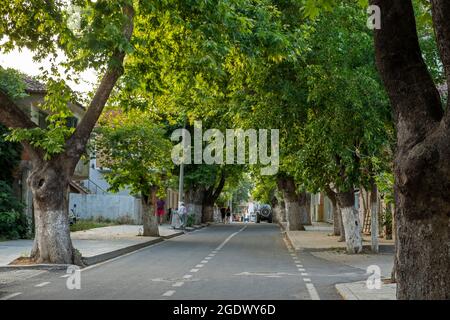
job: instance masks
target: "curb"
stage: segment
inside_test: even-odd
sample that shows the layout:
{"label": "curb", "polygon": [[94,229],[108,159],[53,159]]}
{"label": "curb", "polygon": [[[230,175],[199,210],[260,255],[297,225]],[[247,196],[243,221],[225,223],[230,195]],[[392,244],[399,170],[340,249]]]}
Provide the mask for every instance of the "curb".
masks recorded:
{"label": "curb", "polygon": [[0,266],[0,272],[5,271],[29,270],[66,270],[70,266],[74,266],[71,264],[36,264],[32,265],[12,265]]}
{"label": "curb", "polygon": [[[185,234],[185,232],[181,231],[167,236],[162,236],[156,239],[126,247],[105,253],[90,257],[82,257],[82,260],[86,267],[106,261],[120,256],[143,248],[175,237],[180,236]],[[5,271],[30,270],[66,270],[72,264],[37,264],[33,265],[12,265],[0,266],[0,272]],[[190,231],[203,228],[210,224],[201,224],[198,228],[194,228]]]}
{"label": "curb", "polygon": [[290,247],[293,247],[291,248],[295,251],[298,251],[294,246],[290,238],[287,233],[288,232],[284,232],[284,236]]}
{"label": "curb", "polygon": [[92,265],[112,259],[117,257],[137,250],[157,243],[164,241],[164,237],[161,237],[156,239],[141,243],[133,245],[105,253],[90,257],[82,257],[82,260],[86,266],[88,266]]}
{"label": "curb", "polygon": [[162,236],[160,237],[164,240],[167,240],[173,238],[184,234],[185,233],[181,231],[167,236]]}
{"label": "curb", "polygon": [[347,284],[336,284],[335,287],[339,295],[345,300],[359,300],[357,296],[353,294],[353,292],[345,285]]}

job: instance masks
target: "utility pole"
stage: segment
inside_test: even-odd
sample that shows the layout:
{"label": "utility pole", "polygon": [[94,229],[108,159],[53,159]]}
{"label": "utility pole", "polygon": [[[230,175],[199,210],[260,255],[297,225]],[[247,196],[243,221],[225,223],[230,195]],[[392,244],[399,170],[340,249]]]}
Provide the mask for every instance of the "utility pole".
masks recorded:
{"label": "utility pole", "polygon": [[180,165],[179,178],[179,202],[183,202],[184,200],[184,189],[183,191],[184,185],[184,163],[183,161]]}
{"label": "utility pole", "polygon": [[[186,157],[184,146],[183,147],[183,158],[180,165],[179,178],[179,191],[178,189],[179,195],[179,203],[182,202],[184,202],[184,167],[185,155]],[[185,118],[184,122],[182,134],[182,140],[184,144],[185,138],[186,120]]]}

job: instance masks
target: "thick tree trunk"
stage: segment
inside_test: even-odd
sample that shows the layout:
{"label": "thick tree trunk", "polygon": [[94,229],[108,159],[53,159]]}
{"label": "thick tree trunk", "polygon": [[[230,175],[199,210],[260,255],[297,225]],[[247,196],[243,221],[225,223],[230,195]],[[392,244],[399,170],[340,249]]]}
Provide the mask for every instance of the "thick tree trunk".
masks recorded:
{"label": "thick tree trunk", "polygon": [[73,247],[70,236],[69,220],[68,215],[68,194],[69,181],[63,173],[61,167],[47,164],[41,168],[33,171],[28,179],[28,183],[32,192],[33,198],[35,225],[35,238],[31,254],[31,258],[37,263],[75,264],[82,264],[81,257]]}
{"label": "thick tree trunk", "polygon": [[[80,158],[85,151],[91,133],[118,79],[123,73],[122,63],[126,53],[118,48],[112,53],[110,62],[82,120],[72,135],[65,143],[65,151],[50,160],[44,160],[44,151],[23,140],[22,143],[33,163],[34,170],[30,176],[28,181],[33,197],[33,203],[35,211],[35,238],[31,256],[36,262],[57,263],[69,263],[82,264],[81,257],[78,252],[74,250],[71,241],[68,214],[68,187],[70,179]],[[0,91],[0,122],[11,128],[33,129],[37,126],[31,121],[29,115],[25,114],[7,95]],[[128,21],[124,24],[122,32],[125,39],[131,40],[133,29],[134,8],[127,3],[123,8],[124,15],[128,17]]]}
{"label": "thick tree trunk", "polygon": [[360,225],[358,210],[356,210],[354,206],[355,204],[354,194],[353,190],[346,192],[341,192],[337,193],[337,199],[341,210],[344,229],[345,235],[345,239],[348,253],[360,253],[362,250],[361,223]]}
{"label": "thick tree trunk", "polygon": [[279,178],[277,182],[278,184],[278,188],[282,191],[285,204],[285,208],[286,218],[287,225],[286,230],[291,231],[300,230],[304,230],[304,227],[302,223],[301,208],[299,198],[296,191],[296,187],[293,178],[288,177],[286,178]]}
{"label": "thick tree trunk", "polygon": [[287,228],[286,228],[288,231],[305,230],[304,227],[301,222],[300,208],[300,204],[295,200],[289,200],[285,198],[285,206],[287,222]]}
{"label": "thick tree trunk", "polygon": [[159,231],[159,227],[157,218],[155,214],[155,209],[156,195],[150,195],[152,196],[143,195],[141,199],[142,204],[143,230],[143,236],[160,237]]}
{"label": "thick tree trunk", "polygon": [[428,217],[428,212],[440,209],[430,207],[437,205],[430,194],[431,189],[419,187],[430,197],[419,202],[417,198],[411,199],[412,195],[399,193],[399,202],[395,209],[397,237],[396,241],[398,249],[395,274],[398,285],[397,290],[397,298],[402,299],[450,299],[450,271],[448,217],[436,212]]}
{"label": "thick tree trunk", "polygon": [[202,222],[205,223],[210,222],[214,222],[214,203],[208,202],[204,202],[202,208]]}
{"label": "thick tree trunk", "polygon": [[200,224],[202,220],[202,212],[203,210],[202,205],[202,201],[204,194],[205,190],[204,188],[196,187],[190,187],[187,192],[185,201],[188,214],[191,214],[195,216],[195,220],[194,224]]}
{"label": "thick tree trunk", "polygon": [[378,199],[378,192],[376,184],[373,184],[372,187],[370,197],[371,222],[371,248],[372,252],[378,253],[379,251],[379,246],[378,239],[379,233],[378,226],[379,228],[378,217],[378,206],[379,208]]}
{"label": "thick tree trunk", "polygon": [[298,197],[299,201],[300,211],[300,222],[303,226],[312,224],[310,210],[311,199],[309,194],[305,192],[302,192]]}
{"label": "thick tree trunk", "polygon": [[281,222],[287,222],[286,207],[284,198],[281,202],[280,200],[280,204],[279,208],[280,212]]}
{"label": "thick tree trunk", "polygon": [[[375,44],[377,65],[393,108],[397,135],[397,145],[394,166],[396,199],[395,216],[397,255],[396,265],[397,299],[450,299],[450,236],[448,227],[450,214],[449,178],[450,166],[450,99],[446,109],[442,105],[440,96],[426,65],[419,44],[413,6],[411,1],[397,0],[371,0],[371,4],[378,5],[382,13],[382,28],[375,31]],[[446,0],[432,0],[433,21],[439,51],[448,82],[450,82],[450,19],[450,2]]]}

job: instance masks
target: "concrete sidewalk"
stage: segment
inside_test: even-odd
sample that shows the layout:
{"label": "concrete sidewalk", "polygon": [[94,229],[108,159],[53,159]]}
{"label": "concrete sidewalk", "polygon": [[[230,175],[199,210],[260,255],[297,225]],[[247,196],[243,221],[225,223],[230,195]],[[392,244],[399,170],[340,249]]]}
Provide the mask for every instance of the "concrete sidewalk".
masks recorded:
{"label": "concrete sidewalk", "polygon": [[357,282],[338,284],[335,285],[336,289],[341,296],[345,300],[396,300],[396,284],[382,284],[380,289],[368,289],[365,281],[361,281]]}
{"label": "concrete sidewalk", "polygon": [[[382,279],[386,279],[390,278],[391,273],[394,261],[394,240],[379,239],[380,248],[380,252],[377,254],[370,252],[370,236],[363,235],[363,243],[364,249],[362,254],[348,254],[345,252],[346,246],[345,242],[338,242],[339,237],[331,235],[332,228],[322,224],[319,224],[308,227],[306,231],[285,231],[288,240],[296,250],[303,251],[307,251],[316,257],[324,260],[349,266],[366,271],[369,266],[377,265],[380,269]],[[390,284],[382,283],[381,289],[368,289],[365,281],[336,284],[336,288],[338,292],[344,299],[351,300],[395,300],[395,284]]]}
{"label": "concrete sidewalk", "polygon": [[[183,231],[175,230],[168,225],[164,225],[160,226],[160,237],[142,237],[142,226],[138,225],[119,225],[80,231],[72,232],[71,235],[74,247],[80,251],[84,260],[87,265],[98,263],[144,247],[184,233]],[[32,246],[33,240],[14,240],[8,241],[0,242],[0,266],[6,266],[16,258],[29,256]]]}

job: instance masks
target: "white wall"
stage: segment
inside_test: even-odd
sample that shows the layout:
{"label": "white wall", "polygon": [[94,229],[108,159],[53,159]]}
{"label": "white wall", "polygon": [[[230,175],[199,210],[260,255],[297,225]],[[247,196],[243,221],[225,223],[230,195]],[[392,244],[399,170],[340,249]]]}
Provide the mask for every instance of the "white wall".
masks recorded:
{"label": "white wall", "polygon": [[80,218],[85,219],[103,217],[103,218],[116,219],[127,217],[131,218],[133,222],[137,224],[141,222],[141,203],[140,199],[131,196],[117,195],[84,194],[70,193],[69,202],[69,210],[71,210],[76,203],[76,213]]}
{"label": "white wall", "polygon": [[[108,194],[119,195],[130,195],[131,191],[127,188],[124,188],[113,194],[114,193],[107,192],[110,186],[104,177],[104,175],[96,166],[96,158],[90,160],[89,165],[89,180],[96,184],[99,187]],[[88,180],[84,180],[83,185],[87,188],[93,193],[102,194],[102,190],[97,190],[93,184],[89,184]]]}

